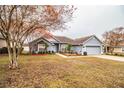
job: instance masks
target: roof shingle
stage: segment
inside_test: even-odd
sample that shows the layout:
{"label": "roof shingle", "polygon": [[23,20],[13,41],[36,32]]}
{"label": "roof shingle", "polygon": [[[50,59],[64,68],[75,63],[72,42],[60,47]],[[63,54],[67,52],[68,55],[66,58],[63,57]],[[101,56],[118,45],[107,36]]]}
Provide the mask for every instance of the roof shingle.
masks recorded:
{"label": "roof shingle", "polygon": [[60,43],[67,43],[71,44],[75,41],[74,40],[64,36],[54,36],[56,40],[57,39]]}
{"label": "roof shingle", "polygon": [[92,34],[91,36],[89,36],[78,38],[74,40],[74,44],[77,45],[81,44],[93,36]]}
{"label": "roof shingle", "polygon": [[31,42],[36,42],[43,38],[52,43],[65,43],[75,45],[80,45],[81,44],[93,36],[93,35],[79,38],[75,39],[72,39],[65,36],[55,36],[51,34],[49,34],[47,33],[43,35],[39,38]]}

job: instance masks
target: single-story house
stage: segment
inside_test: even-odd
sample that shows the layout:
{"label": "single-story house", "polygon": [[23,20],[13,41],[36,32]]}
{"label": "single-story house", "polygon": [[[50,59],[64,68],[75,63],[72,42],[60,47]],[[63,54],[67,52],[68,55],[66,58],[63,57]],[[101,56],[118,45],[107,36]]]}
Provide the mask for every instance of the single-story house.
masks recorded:
{"label": "single-story house", "polygon": [[87,52],[87,54],[102,54],[103,52],[102,42],[94,35],[89,36],[85,37],[77,38],[78,39],[73,39],[63,36],[56,36],[52,35],[48,34],[50,35],[44,35],[37,39],[36,39],[29,43],[30,52],[34,52],[45,51],[43,50],[58,52],[64,50],[70,43],[71,47],[71,50],[78,53],[79,54],[84,54],[82,53]]}
{"label": "single-story house", "polygon": [[[49,34],[44,34],[44,35],[37,39],[36,39],[29,43],[29,46],[28,44],[24,44],[23,47],[25,52],[37,52],[42,51],[44,50],[57,52],[65,50],[70,43],[71,47],[71,50],[78,53],[79,54],[84,54],[82,53],[87,52],[89,54],[101,54],[103,53],[103,49],[102,42],[94,35],[83,37],[75,39],[73,39],[63,36],[56,36]],[[5,47],[6,47],[6,43],[4,39],[1,36],[0,39],[0,48]],[[117,47],[116,49],[115,47],[115,51],[124,51],[123,47]]]}

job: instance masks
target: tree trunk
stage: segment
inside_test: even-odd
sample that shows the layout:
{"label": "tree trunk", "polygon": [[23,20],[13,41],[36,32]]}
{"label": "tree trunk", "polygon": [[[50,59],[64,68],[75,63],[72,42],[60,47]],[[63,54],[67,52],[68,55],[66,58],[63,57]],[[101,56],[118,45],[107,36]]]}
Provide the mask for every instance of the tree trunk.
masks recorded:
{"label": "tree trunk", "polygon": [[8,56],[11,56],[11,59],[8,60],[10,61],[9,68],[12,69],[18,68],[18,62],[17,58],[16,53],[13,53]]}
{"label": "tree trunk", "polygon": [[18,65],[17,60],[16,60],[13,58],[10,63],[9,66],[10,69],[14,69],[18,68]]}
{"label": "tree trunk", "polygon": [[12,69],[18,68],[18,65],[17,60],[18,62],[17,58],[16,47],[12,47],[12,50],[11,47],[10,42],[7,42],[8,53],[9,59],[9,68]]}
{"label": "tree trunk", "polygon": [[17,55],[16,48],[14,45],[13,50],[13,58],[12,62],[11,66],[12,64],[12,69],[14,69],[18,67],[17,59]]}

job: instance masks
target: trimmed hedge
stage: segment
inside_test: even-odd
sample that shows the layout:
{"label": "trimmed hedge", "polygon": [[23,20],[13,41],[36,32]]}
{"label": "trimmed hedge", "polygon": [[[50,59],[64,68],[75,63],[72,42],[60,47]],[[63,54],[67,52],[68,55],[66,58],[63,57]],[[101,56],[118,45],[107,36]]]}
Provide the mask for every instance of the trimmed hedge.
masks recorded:
{"label": "trimmed hedge", "polygon": [[31,53],[33,54],[54,54],[56,52],[52,51],[39,51],[38,53],[34,52]]}

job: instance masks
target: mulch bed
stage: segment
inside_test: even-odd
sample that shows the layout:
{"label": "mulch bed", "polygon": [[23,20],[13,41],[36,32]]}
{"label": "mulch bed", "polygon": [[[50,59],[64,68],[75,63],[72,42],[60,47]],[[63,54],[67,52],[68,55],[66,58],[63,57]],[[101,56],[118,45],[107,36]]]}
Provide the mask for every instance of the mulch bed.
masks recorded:
{"label": "mulch bed", "polygon": [[49,54],[47,54],[31,54],[34,56],[45,56]]}
{"label": "mulch bed", "polygon": [[69,56],[83,56],[79,54],[71,54],[65,53],[61,53],[62,55]]}

